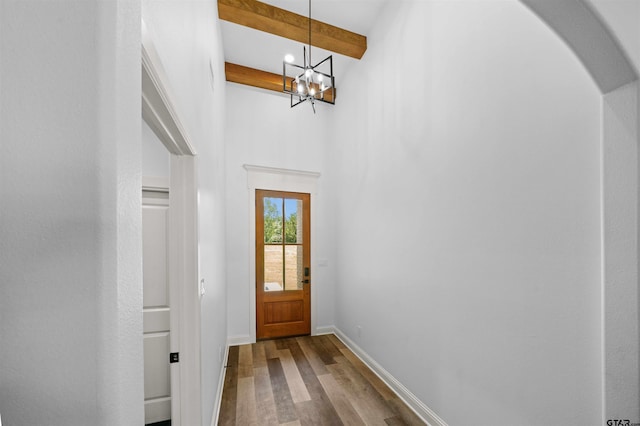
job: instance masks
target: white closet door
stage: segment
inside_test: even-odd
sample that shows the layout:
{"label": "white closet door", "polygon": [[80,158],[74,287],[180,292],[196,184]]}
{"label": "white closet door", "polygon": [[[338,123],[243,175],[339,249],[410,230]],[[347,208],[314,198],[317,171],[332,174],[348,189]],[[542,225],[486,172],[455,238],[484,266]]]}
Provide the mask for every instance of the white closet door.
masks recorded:
{"label": "white closet door", "polygon": [[168,265],[168,222],[169,202],[168,193],[143,191],[142,215],[143,237],[143,267],[144,371],[145,425],[171,419],[171,383],[169,362],[170,344],[170,301]]}

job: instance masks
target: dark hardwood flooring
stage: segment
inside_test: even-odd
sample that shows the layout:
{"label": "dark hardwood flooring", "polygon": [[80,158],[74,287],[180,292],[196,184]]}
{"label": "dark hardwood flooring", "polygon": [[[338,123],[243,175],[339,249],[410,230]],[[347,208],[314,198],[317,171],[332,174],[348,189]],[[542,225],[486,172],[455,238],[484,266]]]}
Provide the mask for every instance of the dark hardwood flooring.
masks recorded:
{"label": "dark hardwood flooring", "polygon": [[262,341],[255,344],[230,347],[219,418],[219,425],[378,425],[425,425],[422,421],[360,360],[334,335],[322,335]]}

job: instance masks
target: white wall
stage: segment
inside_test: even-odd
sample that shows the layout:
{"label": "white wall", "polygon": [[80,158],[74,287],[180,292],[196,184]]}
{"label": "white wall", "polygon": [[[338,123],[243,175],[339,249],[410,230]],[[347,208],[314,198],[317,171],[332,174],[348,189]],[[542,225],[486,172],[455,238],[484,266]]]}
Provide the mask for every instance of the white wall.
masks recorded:
{"label": "white wall", "polygon": [[603,304],[605,312],[603,324],[604,344],[604,399],[605,419],[628,419],[635,422],[640,416],[640,383],[638,357],[639,353],[638,288],[637,250],[638,244],[638,128],[638,82],[606,94],[603,99],[603,150],[602,155],[603,171],[603,279],[604,283]]}
{"label": "white wall", "polygon": [[[638,127],[640,120],[640,86],[637,82],[605,95],[603,102],[603,136],[604,140],[603,161],[605,170],[603,206],[605,210],[605,233],[604,238],[605,260],[605,304],[606,312],[604,325],[605,341],[605,419],[622,418],[640,422],[640,381],[638,377],[640,365],[638,361],[640,340],[638,336],[640,325],[638,314],[639,297],[637,260],[638,238],[638,174],[640,133]],[[640,68],[640,2],[624,0],[609,1],[588,0],[621,44],[637,72]],[[636,263],[635,269],[622,266]]]}
{"label": "white wall", "polygon": [[225,90],[224,63],[215,2],[187,1],[143,1],[142,14],[167,75],[170,87],[179,116],[197,152],[198,176],[199,256],[200,278],[205,280],[206,293],[201,301],[201,321],[202,425],[209,425],[214,414],[217,390],[222,366],[221,351],[226,346],[226,315],[225,193],[224,135],[225,119],[224,102]]}
{"label": "white wall", "polygon": [[[605,169],[604,182],[604,209],[609,208],[609,214],[605,214],[605,226],[609,226],[610,231],[608,236],[605,228],[604,248],[610,252],[605,258],[605,266],[610,272],[605,269],[605,306],[607,310],[604,327],[606,368],[605,381],[605,419],[620,418],[640,419],[640,384],[638,378],[639,339],[630,337],[638,334],[640,323],[637,316],[640,300],[638,296],[638,269],[621,268],[621,265],[637,263],[636,255],[638,238],[631,238],[634,227],[638,233],[638,187],[637,180],[639,131],[636,124],[640,122],[640,85],[636,83],[605,95],[603,104],[604,136],[605,149],[603,159]],[[629,0],[606,1],[600,0],[588,0],[618,40],[637,72],[640,70],[640,2]],[[634,109],[637,119],[633,118]]]}
{"label": "white wall", "polygon": [[633,0],[587,0],[593,7],[608,26],[621,45],[637,72],[640,71],[640,24],[640,2]]}
{"label": "white wall", "polygon": [[226,162],[227,166],[227,219],[228,293],[228,335],[235,341],[248,341],[255,326],[250,320],[250,312],[256,308],[250,304],[250,290],[256,279],[249,276],[250,250],[255,250],[255,246],[250,244],[249,231],[250,222],[248,201],[247,172],[242,166],[246,164],[322,173],[318,181],[318,196],[310,201],[318,207],[318,216],[312,218],[315,232],[311,236],[316,258],[328,260],[328,267],[312,265],[313,283],[316,298],[312,302],[312,309],[316,308],[316,322],[313,327],[333,326],[334,293],[332,274],[335,257],[331,248],[334,228],[330,222],[329,213],[333,207],[324,175],[326,171],[325,147],[329,142],[329,128],[332,118],[332,109],[325,105],[317,105],[318,112],[314,115],[309,104],[304,104],[291,109],[288,97],[228,83],[227,88]]}
{"label": "white wall", "polygon": [[126,0],[119,2],[39,2],[3,1],[0,6],[0,192],[0,352],[0,409],[4,425],[131,425],[143,423],[142,318],[140,191],[140,3]]}
{"label": "white wall", "polygon": [[141,134],[142,138],[142,176],[161,177],[169,178],[170,174],[170,155],[168,151],[144,120],[142,120],[142,130]]}
{"label": "white wall", "polygon": [[[563,42],[522,5],[514,1],[404,2],[387,6],[369,39],[369,51],[341,84],[335,132],[327,157],[338,160],[335,168],[328,168],[331,191],[336,191],[337,326],[451,425],[482,424],[490,425],[601,424],[602,416],[600,302],[600,95],[587,73]],[[356,325],[362,326],[361,338],[356,332]]]}

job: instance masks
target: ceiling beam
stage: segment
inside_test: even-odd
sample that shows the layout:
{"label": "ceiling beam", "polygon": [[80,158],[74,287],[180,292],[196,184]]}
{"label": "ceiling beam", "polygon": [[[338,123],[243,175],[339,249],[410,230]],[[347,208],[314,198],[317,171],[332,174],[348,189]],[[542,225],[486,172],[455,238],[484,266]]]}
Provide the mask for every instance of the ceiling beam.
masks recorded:
{"label": "ceiling beam", "polygon": [[[276,74],[236,64],[225,62],[225,67],[226,81],[242,84],[273,91],[283,93],[283,78],[281,74]],[[325,94],[325,99],[329,102],[333,101],[331,92],[327,91]]]}
{"label": "ceiling beam", "polygon": [[[309,18],[256,0],[218,0],[218,11],[220,19],[266,32],[303,43],[309,43]],[[313,19],[311,25],[311,37],[312,45],[324,49],[340,54],[359,59],[364,55],[367,47],[366,37]]]}
{"label": "ceiling beam", "polygon": [[244,66],[227,62],[225,62],[225,72],[227,81],[279,92],[283,92],[283,86],[282,75],[272,73]]}

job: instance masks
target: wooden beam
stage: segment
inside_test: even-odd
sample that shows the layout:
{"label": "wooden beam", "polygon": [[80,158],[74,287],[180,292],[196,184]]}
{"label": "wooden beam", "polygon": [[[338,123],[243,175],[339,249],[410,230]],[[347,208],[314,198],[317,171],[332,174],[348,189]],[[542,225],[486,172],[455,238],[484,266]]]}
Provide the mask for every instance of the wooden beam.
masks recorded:
{"label": "wooden beam", "polygon": [[[307,44],[309,40],[309,18],[256,0],[218,0],[218,11],[220,19],[259,30]],[[367,47],[366,37],[313,19],[311,25],[312,34],[311,38],[313,46],[358,59],[364,55]]]}
{"label": "wooden beam", "polygon": [[283,92],[283,88],[282,75],[272,73],[236,64],[225,62],[225,66],[226,80],[232,82],[279,92]]}
{"label": "wooden beam", "polygon": [[[283,83],[281,74],[276,74],[236,64],[225,62],[226,81],[242,84],[273,91],[283,93]],[[331,92],[327,91],[325,94],[325,99],[329,102],[333,101]]]}

